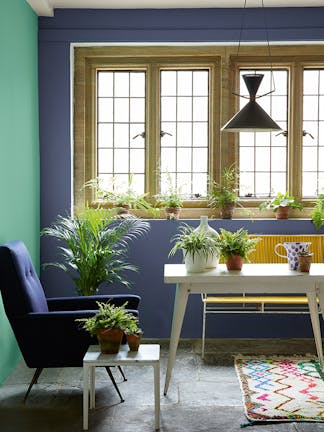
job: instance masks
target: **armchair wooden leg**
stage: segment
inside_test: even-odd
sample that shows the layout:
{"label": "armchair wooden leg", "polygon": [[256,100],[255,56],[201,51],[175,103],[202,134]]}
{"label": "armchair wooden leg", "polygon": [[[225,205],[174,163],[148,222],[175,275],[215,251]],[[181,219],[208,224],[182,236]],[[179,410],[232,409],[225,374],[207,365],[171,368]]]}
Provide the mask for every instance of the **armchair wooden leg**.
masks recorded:
{"label": "armchair wooden leg", "polygon": [[124,400],[120,392],[113,375],[111,371],[109,366],[106,366],[105,368],[115,388],[120,398],[121,402],[124,402]]}
{"label": "armchair wooden leg", "polygon": [[25,404],[32,387],[37,381],[39,377],[43,370],[43,368],[37,368],[33,376],[26,393],[24,397],[23,403]]}

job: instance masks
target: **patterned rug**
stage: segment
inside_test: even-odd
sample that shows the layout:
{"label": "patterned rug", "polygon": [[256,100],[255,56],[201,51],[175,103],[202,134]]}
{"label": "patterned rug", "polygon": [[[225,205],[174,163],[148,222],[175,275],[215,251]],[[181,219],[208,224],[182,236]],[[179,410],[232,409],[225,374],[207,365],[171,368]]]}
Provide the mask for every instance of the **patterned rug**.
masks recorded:
{"label": "patterned rug", "polygon": [[281,357],[245,356],[240,356],[235,357],[235,367],[240,382],[246,417],[251,423],[269,421],[324,421],[324,377],[314,356]]}

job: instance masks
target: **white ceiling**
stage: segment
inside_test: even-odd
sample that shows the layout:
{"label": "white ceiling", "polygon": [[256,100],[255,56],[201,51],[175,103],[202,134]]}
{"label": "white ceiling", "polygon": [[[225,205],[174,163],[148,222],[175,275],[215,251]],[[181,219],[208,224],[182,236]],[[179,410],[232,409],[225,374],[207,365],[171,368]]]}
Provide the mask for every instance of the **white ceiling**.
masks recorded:
{"label": "white ceiling", "polygon": [[[79,9],[83,8],[92,9],[141,9],[146,8],[150,9],[185,8],[218,8],[244,7],[244,0],[26,0],[39,16],[53,16],[55,8],[71,9]],[[264,0],[264,7],[315,7],[324,6],[324,0]],[[247,0],[246,7],[262,7],[262,0]]]}

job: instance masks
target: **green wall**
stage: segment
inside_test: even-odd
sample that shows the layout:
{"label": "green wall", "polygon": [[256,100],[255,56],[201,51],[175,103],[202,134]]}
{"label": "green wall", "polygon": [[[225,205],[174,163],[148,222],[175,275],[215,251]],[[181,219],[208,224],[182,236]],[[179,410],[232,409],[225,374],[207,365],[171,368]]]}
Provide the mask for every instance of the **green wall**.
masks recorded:
{"label": "green wall", "polygon": [[[39,264],[39,161],[38,114],[38,66],[37,55],[38,24],[37,17],[25,0],[7,0],[0,2],[0,41],[1,45],[0,62],[0,207],[0,243],[18,239],[24,241],[30,251],[34,264],[38,270]],[[5,315],[1,298],[0,299],[0,385],[15,366],[20,358],[20,353],[13,334]]]}

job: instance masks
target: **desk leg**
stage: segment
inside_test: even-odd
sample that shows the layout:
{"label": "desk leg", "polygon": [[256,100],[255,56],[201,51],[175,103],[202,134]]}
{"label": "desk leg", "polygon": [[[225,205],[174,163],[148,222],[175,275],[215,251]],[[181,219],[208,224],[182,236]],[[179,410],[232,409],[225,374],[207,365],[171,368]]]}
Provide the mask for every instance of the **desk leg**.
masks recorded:
{"label": "desk leg", "polygon": [[88,430],[88,420],[89,400],[89,372],[89,366],[86,364],[84,364],[83,367],[84,378],[83,387],[83,428],[84,430]]}
{"label": "desk leg", "polygon": [[323,352],[321,334],[319,318],[318,307],[317,301],[316,294],[315,292],[310,292],[308,293],[307,293],[309,309],[313,330],[314,336],[317,352],[318,357],[322,370],[324,366]]}
{"label": "desk leg", "polygon": [[155,410],[155,430],[159,430],[160,428],[160,362],[158,362],[153,366],[154,368],[154,390]]}
{"label": "desk leg", "polygon": [[164,391],[164,395],[166,395],[168,390],[169,383],[171,378],[172,370],[175,362],[175,358],[179,339],[181,331],[183,320],[188,298],[189,292],[188,287],[184,284],[177,284],[176,289],[174,306],[173,315],[172,328],[170,342],[169,354],[167,368],[165,384]]}
{"label": "desk leg", "polygon": [[91,366],[93,367],[90,367],[90,408],[93,409],[95,408],[95,366]]}

